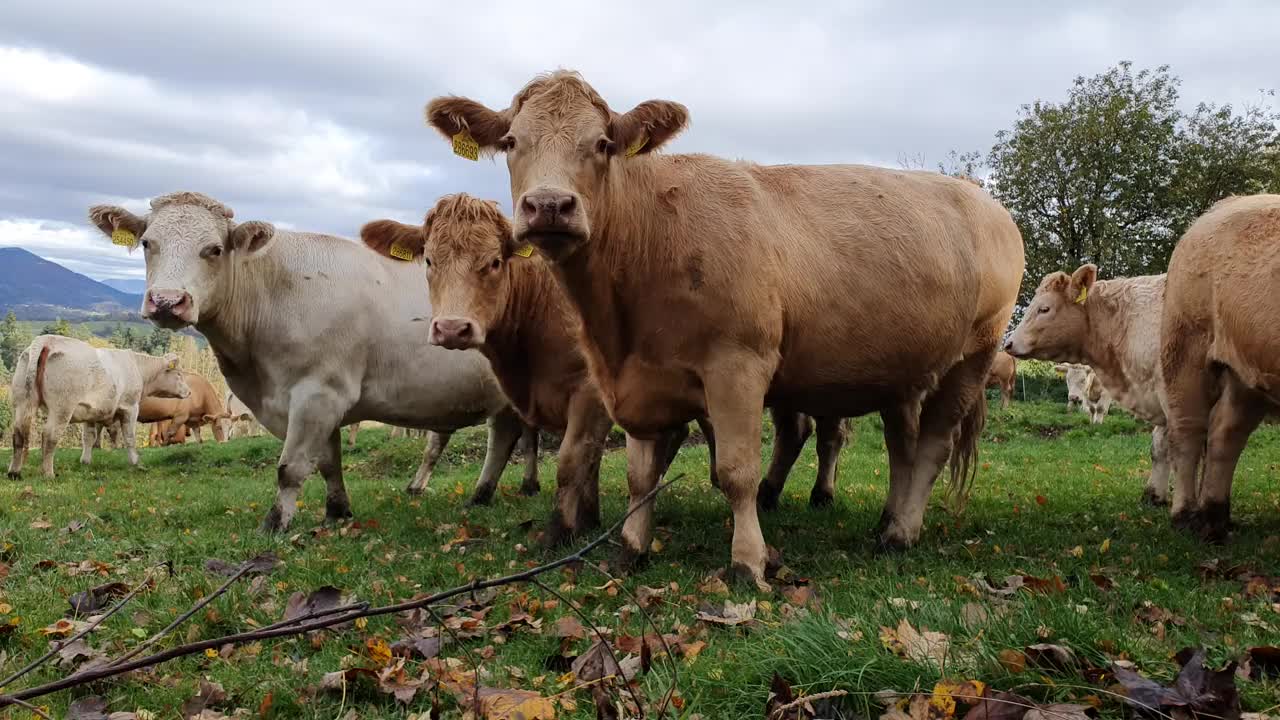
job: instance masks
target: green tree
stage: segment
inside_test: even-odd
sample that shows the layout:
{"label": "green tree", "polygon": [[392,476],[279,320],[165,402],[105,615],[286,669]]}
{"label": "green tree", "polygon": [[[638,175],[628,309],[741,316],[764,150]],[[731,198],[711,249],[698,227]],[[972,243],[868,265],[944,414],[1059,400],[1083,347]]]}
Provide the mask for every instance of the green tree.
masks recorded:
{"label": "green tree", "polygon": [[152,331],[140,345],[136,350],[154,355],[161,355],[168,352],[170,347],[170,341],[173,334],[172,331],[159,327],[155,327]]}
{"label": "green tree", "polygon": [[0,324],[0,359],[6,367],[11,369],[15,367],[17,357],[33,340],[31,333],[19,323],[13,311],[9,311],[4,319]]}
{"label": "green tree", "polygon": [[58,318],[52,323],[48,324],[43,327],[40,334],[45,335],[59,335],[69,337],[73,337],[73,329],[68,321],[63,318]]}
{"label": "green tree", "polygon": [[1280,189],[1275,111],[1261,105],[1236,113],[1232,107],[1201,104],[1190,114],[1180,110],[1179,81],[1166,66],[1138,71],[1125,61],[1095,76],[1076,78],[1063,103],[1039,101],[1023,106],[1012,129],[1000,132],[986,160],[991,172],[987,179],[990,190],[1010,211],[1021,230],[1026,248],[1026,271],[1019,301],[1027,302],[1043,275],[1093,261],[1109,277],[1165,272],[1175,242],[1190,223],[1216,201],[1228,195]]}

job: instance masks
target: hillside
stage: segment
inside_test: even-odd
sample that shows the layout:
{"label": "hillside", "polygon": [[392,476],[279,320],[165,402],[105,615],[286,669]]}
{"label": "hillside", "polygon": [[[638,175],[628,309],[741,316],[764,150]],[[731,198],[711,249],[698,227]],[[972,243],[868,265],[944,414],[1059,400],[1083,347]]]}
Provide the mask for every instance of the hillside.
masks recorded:
{"label": "hillside", "polygon": [[113,278],[100,281],[105,285],[122,292],[134,295],[141,295],[145,289],[146,283],[145,279],[134,279]]}
{"label": "hillside", "polygon": [[0,247],[0,313],[12,310],[22,319],[39,320],[60,317],[70,320],[80,320],[110,316],[125,316],[137,313],[141,303],[141,296],[123,292],[52,262],[41,258],[22,248],[14,247]]}

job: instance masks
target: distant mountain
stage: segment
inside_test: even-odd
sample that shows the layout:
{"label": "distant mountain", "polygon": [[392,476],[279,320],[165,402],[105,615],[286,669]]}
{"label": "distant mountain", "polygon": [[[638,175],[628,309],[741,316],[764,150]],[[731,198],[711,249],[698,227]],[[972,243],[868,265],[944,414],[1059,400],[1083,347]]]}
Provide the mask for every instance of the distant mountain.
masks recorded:
{"label": "distant mountain", "polygon": [[141,306],[141,296],[121,291],[37,256],[27,250],[16,247],[0,247],[0,312],[14,311],[20,318],[36,320],[60,317],[73,321],[112,316],[126,316],[136,314]]}
{"label": "distant mountain", "polygon": [[146,285],[145,279],[129,279],[113,278],[100,281],[103,284],[120,291],[128,294],[141,296],[145,289]]}

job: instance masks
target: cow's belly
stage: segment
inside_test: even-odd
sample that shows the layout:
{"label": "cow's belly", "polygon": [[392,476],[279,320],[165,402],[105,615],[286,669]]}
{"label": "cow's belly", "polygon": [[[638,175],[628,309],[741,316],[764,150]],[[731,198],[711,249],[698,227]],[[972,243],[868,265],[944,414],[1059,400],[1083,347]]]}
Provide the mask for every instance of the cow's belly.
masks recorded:
{"label": "cow's belly", "polygon": [[631,435],[641,438],[651,438],[664,431],[706,414],[705,396],[701,381],[692,371],[676,368],[664,368],[637,360],[629,360],[624,363],[622,370],[603,392],[605,405],[613,419]]}

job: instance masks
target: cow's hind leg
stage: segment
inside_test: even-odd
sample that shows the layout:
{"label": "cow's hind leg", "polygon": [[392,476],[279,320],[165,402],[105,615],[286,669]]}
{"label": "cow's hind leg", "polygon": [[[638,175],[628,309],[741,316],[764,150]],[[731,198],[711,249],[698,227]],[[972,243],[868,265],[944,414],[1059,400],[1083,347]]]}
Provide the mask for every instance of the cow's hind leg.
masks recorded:
{"label": "cow's hind leg", "polygon": [[128,462],[133,466],[137,466],[139,462],[139,456],[136,445],[137,408],[130,410],[117,415],[120,426],[121,440],[127,451]]}
{"label": "cow's hind leg", "polygon": [[910,496],[911,476],[919,434],[921,403],[918,396],[883,409],[880,413],[884,429],[883,433],[889,461],[888,488],[885,505],[874,532],[879,538],[903,511]]}
{"label": "cow's hind leg", "polygon": [[524,425],[512,408],[507,408],[490,419],[488,425],[488,440],[486,458],[474,493],[469,502],[474,505],[488,505],[492,500],[502,473],[506,466],[523,431]]}
{"label": "cow's hind leg", "polygon": [[720,487],[719,479],[716,473],[715,437],[714,428],[707,417],[698,417],[696,422],[704,437],[709,456],[710,475],[709,480],[712,487],[716,488]]}
{"label": "cow's hind leg", "polygon": [[1231,490],[1236,466],[1249,438],[1266,414],[1267,402],[1264,398],[1245,386],[1233,372],[1226,370],[1223,374],[1223,393],[1213,407],[1210,422],[1203,483],[1200,493],[1200,530],[1207,540],[1215,542],[1224,540],[1229,530]]}
{"label": "cow's hind leg", "polygon": [[777,507],[786,482],[794,464],[813,430],[813,424],[811,418],[805,414],[789,410],[770,408],[775,431],[772,456],[767,473],[758,493],[757,501],[760,509],[771,510]]}
{"label": "cow's hind leg", "polygon": [[31,441],[31,435],[33,427],[34,413],[28,412],[18,404],[15,408],[15,418],[12,437],[13,441],[13,453],[8,470],[8,477],[15,480],[19,478],[26,459]]}
{"label": "cow's hind leg", "polygon": [[55,477],[54,464],[54,457],[61,435],[65,430],[71,418],[71,412],[57,413],[50,410],[46,417],[42,437],[42,474],[49,479]]}
{"label": "cow's hind leg", "polygon": [[98,424],[90,422],[86,422],[81,425],[82,445],[82,454],[79,462],[84,465],[90,465],[92,460],[93,449],[98,445],[101,431]]}
{"label": "cow's hind leg", "polygon": [[810,506],[815,508],[831,505],[834,501],[839,458],[842,449],[847,439],[848,432],[845,419],[837,417],[818,417],[816,421],[818,468],[817,478],[810,495]]}
{"label": "cow's hind leg", "polygon": [[524,425],[519,445],[524,459],[524,474],[520,490],[523,495],[530,496],[537,496],[540,492],[540,483],[538,477],[539,429],[530,425]]}
{"label": "cow's hind leg", "polygon": [[1167,430],[1163,425],[1154,427],[1152,435],[1151,454],[1152,469],[1142,497],[1143,503],[1154,506],[1166,506],[1169,502],[1170,450],[1167,435]]}
{"label": "cow's hind leg", "polygon": [[337,523],[353,517],[349,499],[343,478],[341,460],[341,448],[342,444],[341,427],[334,429],[317,463],[319,472],[326,483],[326,522]]}
{"label": "cow's hind leg", "polygon": [[421,495],[429,484],[436,466],[451,437],[451,433],[442,433],[428,430],[422,461],[414,477],[404,491],[411,495]]}
{"label": "cow's hind leg", "polygon": [[[934,393],[925,400],[920,415],[920,427],[910,482],[904,500],[880,536],[880,546],[891,549],[903,549],[912,546],[919,538],[928,501],[939,473],[948,460],[967,467],[953,467],[953,479],[963,482],[985,414],[984,383],[995,350],[994,343],[991,348],[971,354],[949,370]],[[959,453],[955,454],[957,434],[962,435]]]}

